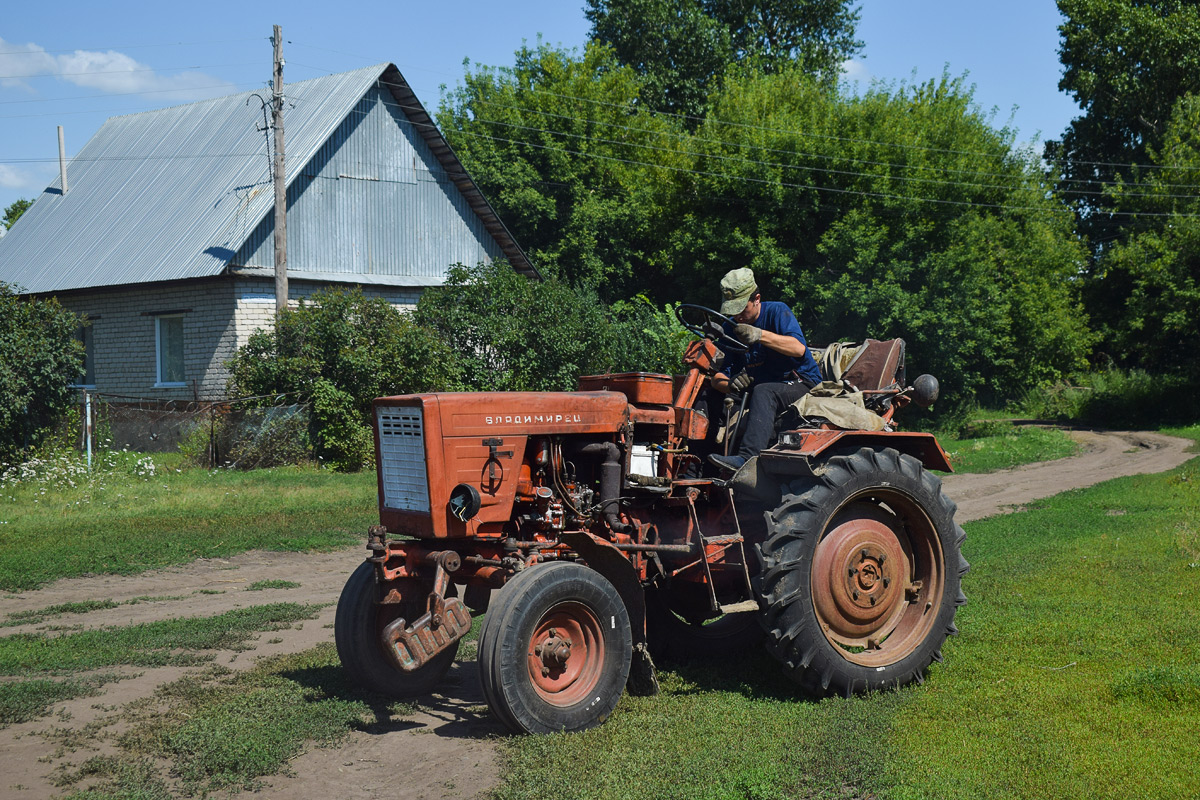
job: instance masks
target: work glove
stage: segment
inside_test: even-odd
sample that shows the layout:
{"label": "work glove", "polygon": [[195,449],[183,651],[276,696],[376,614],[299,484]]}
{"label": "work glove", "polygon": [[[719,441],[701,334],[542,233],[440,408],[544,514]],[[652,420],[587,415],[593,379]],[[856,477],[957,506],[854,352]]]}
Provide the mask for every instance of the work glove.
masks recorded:
{"label": "work glove", "polygon": [[748,346],[753,345],[759,342],[761,338],[762,330],[756,326],[743,323],[736,325],[732,335],[740,342]]}
{"label": "work glove", "polygon": [[730,390],[736,392],[741,392],[752,386],[754,379],[748,373],[743,371],[730,381]]}

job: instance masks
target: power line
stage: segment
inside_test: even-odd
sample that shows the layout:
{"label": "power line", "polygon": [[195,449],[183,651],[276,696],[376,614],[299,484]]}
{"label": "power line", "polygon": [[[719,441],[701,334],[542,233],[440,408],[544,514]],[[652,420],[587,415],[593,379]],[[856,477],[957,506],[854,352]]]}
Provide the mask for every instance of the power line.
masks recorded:
{"label": "power line", "polygon": [[[1010,191],[1038,188],[1020,182],[1019,176],[999,175],[1013,180],[1008,183],[979,183],[938,178],[860,172],[765,160],[670,148],[627,141],[599,138],[583,134],[535,127],[476,117],[475,122],[537,133],[542,133],[623,147],[630,147],[703,159],[711,159],[786,170],[795,170],[873,180],[887,180],[911,183],[922,183],[969,189],[996,189]],[[909,165],[886,162],[861,161],[857,159],[817,154],[707,139],[700,137],[699,141],[787,155],[864,163],[903,170]],[[1194,195],[1126,193],[1126,197],[1151,197],[1159,199],[1192,199]],[[581,122],[607,124],[602,121],[551,114],[550,116]],[[616,128],[651,134],[659,132],[617,125]],[[415,110],[416,106],[384,102],[404,110]],[[1079,190],[1080,194],[1103,195],[1103,192]],[[963,170],[946,170],[953,172],[967,172]],[[669,133],[672,137],[688,139]],[[980,173],[984,175],[997,175],[994,173]]]}
{"label": "power line", "polygon": [[[646,112],[654,116],[672,118],[690,122],[707,123],[767,132],[778,132],[855,144],[865,144],[902,149],[912,149],[934,152],[992,158],[1003,157],[992,153],[915,145],[812,133],[722,120],[710,117],[701,117],[654,110],[646,108]],[[559,93],[545,89],[530,87],[526,90],[535,94],[541,94],[598,105],[629,110],[638,104],[624,103],[615,103]],[[1097,166],[1125,167],[1132,169],[1175,169],[1175,167],[1147,164],[1075,160],[1070,163]],[[505,71],[511,72],[513,68],[496,68]]]}
{"label": "power line", "polygon": [[235,44],[261,40],[262,37],[225,40],[220,40],[193,42],[172,42],[141,44],[113,45],[99,47],[73,48],[54,50],[39,49],[35,50],[4,51],[0,52],[0,56],[21,55],[31,56],[61,53],[98,52],[118,50],[164,47],[193,46],[206,46],[222,44]]}
{"label": "power line", "polygon": [[[474,98],[474,102],[498,108],[591,125],[600,125],[626,131],[720,145],[728,147],[799,156],[831,161],[843,161],[870,166],[881,166],[897,170],[917,170],[960,174],[984,178],[1012,178],[1009,174],[931,165],[890,162],[798,150],[788,150],[706,137],[679,131],[664,131],[631,126],[592,117],[579,117],[551,112],[540,109],[515,106],[480,97]],[[1065,179],[1054,183],[1079,183],[1085,185],[1135,187],[1157,186],[1156,184],[1136,182],[1109,182],[1090,179]],[[940,179],[895,177],[899,180],[924,180],[951,183]],[[770,129],[778,132],[805,136],[802,132],[789,129]],[[1075,193],[1101,195],[1103,191],[1076,189]],[[1176,187],[1200,189],[1200,185],[1188,184],[1171,184]],[[491,124],[510,126],[514,124],[495,120],[482,120]],[[874,143],[867,140],[842,139],[848,142]],[[1011,153],[1005,155],[991,154],[995,158],[1011,158]],[[945,149],[939,151],[952,154],[965,152]],[[608,104],[617,107],[628,108],[622,104]],[[579,135],[560,132],[568,137]],[[1171,195],[1175,197],[1190,197],[1190,195]],[[977,184],[985,189],[990,184]],[[991,188],[1004,188],[992,183]],[[379,82],[386,85],[394,85],[384,81]],[[633,143],[624,143],[633,146],[639,146]],[[556,95],[562,97],[572,97],[567,95]]]}

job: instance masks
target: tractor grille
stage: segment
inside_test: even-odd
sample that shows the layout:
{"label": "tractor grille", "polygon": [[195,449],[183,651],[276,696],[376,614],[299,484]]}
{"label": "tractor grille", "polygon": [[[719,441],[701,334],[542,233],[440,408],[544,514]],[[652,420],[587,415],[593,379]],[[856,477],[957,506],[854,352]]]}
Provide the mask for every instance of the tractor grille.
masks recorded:
{"label": "tractor grille", "polygon": [[384,506],[401,510],[429,512],[430,508],[427,480],[427,473],[423,441],[423,420],[421,408],[380,407],[376,410],[379,432],[382,485]]}

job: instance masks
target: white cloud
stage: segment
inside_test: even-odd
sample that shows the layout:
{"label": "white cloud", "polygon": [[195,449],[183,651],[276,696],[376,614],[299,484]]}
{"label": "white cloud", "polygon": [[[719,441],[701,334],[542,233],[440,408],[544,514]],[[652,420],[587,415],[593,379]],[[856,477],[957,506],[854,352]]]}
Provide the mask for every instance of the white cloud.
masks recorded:
{"label": "white cloud", "polygon": [[235,91],[235,87],[229,83],[197,71],[189,71],[171,75],[162,74],[151,67],[117,51],[91,51],[77,50],[69,54],[55,55],[34,44],[17,45],[0,40],[0,74],[13,77],[0,79],[0,86],[30,88],[28,81],[35,77],[53,77],[78,86],[115,94],[152,94],[165,100],[192,100]]}
{"label": "white cloud", "polygon": [[861,60],[848,59],[842,63],[841,67],[843,79],[848,82],[853,83],[857,82],[863,84],[869,83],[873,77],[866,63]]}
{"label": "white cloud", "polygon": [[35,184],[34,177],[24,170],[18,169],[5,164],[0,164],[0,188],[8,189],[23,190],[34,188],[34,187],[41,188],[41,184]]}

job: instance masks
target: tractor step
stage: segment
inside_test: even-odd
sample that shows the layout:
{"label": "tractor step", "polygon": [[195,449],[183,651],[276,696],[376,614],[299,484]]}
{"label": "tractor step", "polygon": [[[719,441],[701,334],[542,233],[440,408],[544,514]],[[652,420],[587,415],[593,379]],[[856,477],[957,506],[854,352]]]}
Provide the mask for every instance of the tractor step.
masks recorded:
{"label": "tractor step", "polygon": [[720,605],[719,610],[725,614],[731,614],[759,610],[759,605],[757,601],[752,599],[735,603]]}
{"label": "tractor step", "polygon": [[743,542],[745,540],[740,533],[732,534],[713,536],[701,536],[703,544],[707,545],[711,544],[716,545],[734,544]]}

